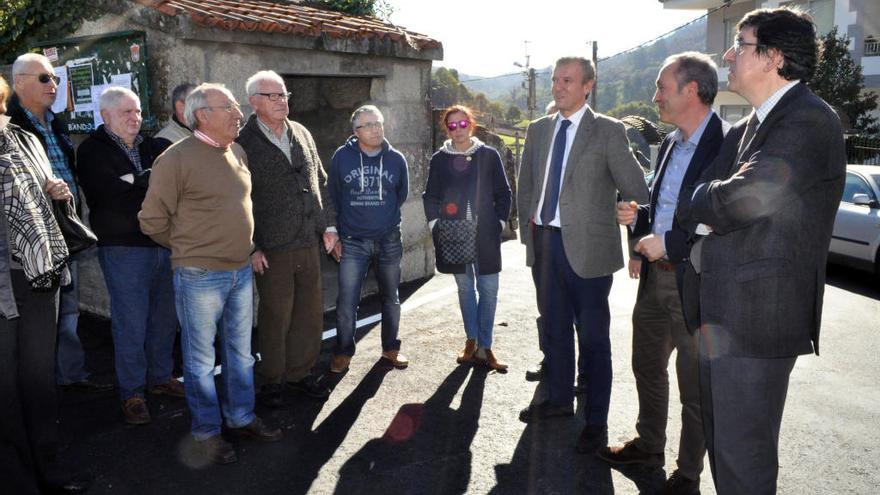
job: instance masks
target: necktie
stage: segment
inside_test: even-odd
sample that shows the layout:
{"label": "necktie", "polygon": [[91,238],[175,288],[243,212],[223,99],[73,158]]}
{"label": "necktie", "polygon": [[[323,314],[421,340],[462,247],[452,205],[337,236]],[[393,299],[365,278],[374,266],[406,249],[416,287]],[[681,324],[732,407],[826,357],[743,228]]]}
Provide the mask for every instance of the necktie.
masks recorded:
{"label": "necktie", "polygon": [[561,121],[559,129],[556,134],[553,145],[552,155],[546,183],[546,188],[541,212],[540,216],[542,225],[549,225],[556,215],[556,210],[559,197],[563,159],[566,147],[567,129],[572,122],[566,119]]}
{"label": "necktie", "polygon": [[742,158],[743,154],[755,135],[758,124],[758,120],[756,112],[753,111],[747,123],[745,131],[739,145],[736,163],[737,167]]}

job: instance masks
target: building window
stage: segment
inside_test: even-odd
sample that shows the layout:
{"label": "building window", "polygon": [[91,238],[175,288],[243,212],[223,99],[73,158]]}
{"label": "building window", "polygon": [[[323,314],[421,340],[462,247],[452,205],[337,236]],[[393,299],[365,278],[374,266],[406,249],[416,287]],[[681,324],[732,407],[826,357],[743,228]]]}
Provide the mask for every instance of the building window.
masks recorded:
{"label": "building window", "polygon": [[751,113],[753,107],[746,105],[721,105],[721,118],[729,123],[734,124]]}
{"label": "building window", "polygon": [[876,56],[880,55],[880,40],[871,35],[870,35],[865,38],[864,43],[864,56]]}
{"label": "building window", "polygon": [[831,31],[834,26],[834,0],[793,0],[786,2],[781,2],[780,6],[796,6],[810,14],[816,26],[818,35],[822,36]]}

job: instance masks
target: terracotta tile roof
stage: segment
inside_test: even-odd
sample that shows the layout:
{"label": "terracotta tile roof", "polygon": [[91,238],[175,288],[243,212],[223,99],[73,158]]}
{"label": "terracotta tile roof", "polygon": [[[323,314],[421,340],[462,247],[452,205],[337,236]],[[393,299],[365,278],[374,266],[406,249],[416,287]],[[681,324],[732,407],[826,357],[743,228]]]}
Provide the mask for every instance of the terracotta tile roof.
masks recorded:
{"label": "terracotta tile roof", "polygon": [[182,14],[187,15],[198,25],[229,30],[257,31],[317,37],[325,34],[335,38],[351,38],[360,39],[377,38],[406,43],[416,50],[441,47],[440,42],[422,34],[416,33],[372,17],[358,17],[313,7],[300,3],[282,3],[264,0],[134,0],[139,3],[171,16]]}

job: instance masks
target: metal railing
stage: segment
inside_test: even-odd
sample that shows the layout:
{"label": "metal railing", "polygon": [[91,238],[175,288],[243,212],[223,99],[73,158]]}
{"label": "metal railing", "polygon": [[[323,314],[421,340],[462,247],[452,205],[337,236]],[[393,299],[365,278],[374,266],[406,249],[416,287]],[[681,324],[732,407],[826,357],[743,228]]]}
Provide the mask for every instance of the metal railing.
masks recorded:
{"label": "metal railing", "polygon": [[855,135],[851,136],[847,136],[845,140],[846,144],[847,163],[852,164],[861,164],[880,165],[880,138],[869,137]]}
{"label": "metal railing", "polygon": [[864,56],[880,56],[880,40],[870,39],[872,40],[865,40],[864,45]]}

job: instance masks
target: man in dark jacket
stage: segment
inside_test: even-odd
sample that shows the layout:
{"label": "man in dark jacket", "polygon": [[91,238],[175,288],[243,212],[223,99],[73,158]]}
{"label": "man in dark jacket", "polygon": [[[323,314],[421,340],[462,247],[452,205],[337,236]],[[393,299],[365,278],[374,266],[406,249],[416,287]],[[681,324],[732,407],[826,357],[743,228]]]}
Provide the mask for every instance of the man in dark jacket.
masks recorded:
{"label": "man in dark jacket", "polygon": [[[45,56],[31,53],[19,56],[14,63],[12,70],[15,93],[10,101],[8,114],[12,123],[35,135],[43,145],[56,177],[65,181],[70,189],[75,203],[80,202],[75,178],[76,166],[73,143],[68,134],[67,125],[50,110],[56,98],[58,80],[49,61]],[[77,325],[79,314],[77,263],[74,258],[69,265],[73,283],[61,289],[59,307],[56,376],[58,384],[66,387],[99,392],[111,390],[112,386],[91,381],[85,367],[85,355],[77,333]]]}
{"label": "man in dark jacket", "polygon": [[329,175],[328,190],[337,210],[337,226],[341,240],[341,257],[339,271],[339,294],[337,302],[337,342],[330,368],[331,372],[341,373],[347,370],[355,349],[356,317],[363,281],[371,263],[376,260],[376,271],[382,303],[382,356],[398,368],[407,367],[408,359],[399,353],[400,341],[397,337],[400,317],[398,290],[402,252],[400,225],[401,218],[400,209],[408,194],[408,174],[406,161],[402,154],[391,146],[384,137],[384,117],[374,105],[366,105],[354,110],[350,120],[354,135],[334,153]]}
{"label": "man in dark jacket", "polygon": [[300,124],[288,119],[288,93],[282,78],[274,71],[260,71],[247,80],[246,89],[254,113],[249,119],[236,140],[247,153],[252,185],[251,198],[253,203],[255,252],[251,256],[259,297],[258,320],[258,347],[261,358],[256,368],[260,402],[269,407],[283,407],[282,386],[286,383],[289,388],[315,398],[326,399],[331,391],[310,374],[320,352],[323,326],[323,309],[320,241],[329,252],[339,239],[333,228],[336,216],[326,197],[326,177],[311,134]]}
{"label": "man in dark jacket", "polygon": [[173,362],[172,353],[177,326],[169,251],[158,245],[140,231],[137,215],[146,193],[153,161],[158,156],[161,145],[157,140],[139,135],[142,120],[139,99],[130,89],[111,87],[100,96],[100,111],[104,122],[78,149],[79,177],[88,203],[90,224],[98,237],[98,255],[110,297],[116,369],[124,419],[128,424],[145,424],[151,420],[145,401],[145,392],[183,397],[183,385],[172,377]]}

